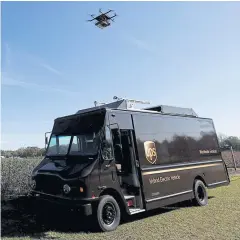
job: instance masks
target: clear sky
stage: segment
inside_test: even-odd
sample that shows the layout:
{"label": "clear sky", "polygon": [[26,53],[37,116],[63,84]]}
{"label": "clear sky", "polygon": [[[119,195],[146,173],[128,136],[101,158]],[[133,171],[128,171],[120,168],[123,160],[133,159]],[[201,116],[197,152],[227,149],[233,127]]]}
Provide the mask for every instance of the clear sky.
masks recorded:
{"label": "clear sky", "polygon": [[[94,106],[94,100],[105,102],[111,102],[114,95],[150,101],[152,105],[163,104],[193,108],[200,116],[213,118],[217,132],[240,137],[240,2],[54,2],[2,2],[2,69],[1,88],[2,110],[1,120],[2,124],[2,149],[13,149],[29,146],[44,147],[44,133],[52,129],[53,120],[57,117],[74,113],[79,109]],[[111,27],[101,30],[85,20],[90,18],[89,14],[98,13],[99,7],[103,10],[114,9],[118,15]]]}

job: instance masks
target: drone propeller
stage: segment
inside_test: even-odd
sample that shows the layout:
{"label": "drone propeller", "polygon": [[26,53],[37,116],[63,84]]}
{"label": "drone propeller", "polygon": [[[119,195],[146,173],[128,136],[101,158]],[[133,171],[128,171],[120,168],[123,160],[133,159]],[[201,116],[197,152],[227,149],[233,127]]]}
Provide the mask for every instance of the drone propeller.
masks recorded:
{"label": "drone propeller", "polygon": [[113,19],[113,18],[118,16],[119,15],[115,14],[111,17],[110,18],[112,21]]}
{"label": "drone propeller", "polygon": [[107,14],[114,11],[115,10],[110,9],[104,14]]}
{"label": "drone propeller", "polygon": [[95,19],[95,15],[93,14],[88,14],[94,19],[87,20],[85,20],[90,22],[94,20]]}

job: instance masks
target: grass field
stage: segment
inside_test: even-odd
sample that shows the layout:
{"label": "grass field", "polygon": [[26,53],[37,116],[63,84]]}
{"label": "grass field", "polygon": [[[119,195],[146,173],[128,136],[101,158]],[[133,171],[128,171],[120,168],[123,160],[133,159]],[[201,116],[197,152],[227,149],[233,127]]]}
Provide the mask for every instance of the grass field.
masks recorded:
{"label": "grass field", "polygon": [[240,240],[240,176],[233,176],[231,179],[231,185],[209,190],[209,204],[205,207],[193,207],[190,202],[185,202],[181,204],[164,208],[137,216],[131,217],[128,221],[121,224],[116,231],[107,233],[88,232],[88,226],[92,222],[87,222],[75,213],[62,213],[55,210],[46,212],[47,215],[42,224],[37,223],[31,211],[31,204],[23,200],[15,200],[11,204],[2,205],[2,239],[84,239],[88,240],[101,239],[107,240],[118,239],[124,240],[155,239],[182,240],[187,239],[192,240],[196,239],[201,240],[205,239],[220,240]]}

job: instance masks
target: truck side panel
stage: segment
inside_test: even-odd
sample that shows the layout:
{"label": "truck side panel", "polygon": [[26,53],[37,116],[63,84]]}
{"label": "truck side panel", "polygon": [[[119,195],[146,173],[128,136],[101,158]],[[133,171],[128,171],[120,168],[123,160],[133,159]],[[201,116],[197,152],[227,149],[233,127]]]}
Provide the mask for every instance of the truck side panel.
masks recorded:
{"label": "truck side panel", "polygon": [[159,206],[168,203],[170,204],[178,201],[188,199],[193,197],[193,184],[196,177],[203,179],[208,187],[226,184],[229,182],[228,176],[219,149],[216,133],[211,119],[192,118],[188,117],[159,115],[157,114],[133,114],[133,119],[137,143],[137,147],[142,175],[143,189],[147,208],[155,207],[157,201]]}

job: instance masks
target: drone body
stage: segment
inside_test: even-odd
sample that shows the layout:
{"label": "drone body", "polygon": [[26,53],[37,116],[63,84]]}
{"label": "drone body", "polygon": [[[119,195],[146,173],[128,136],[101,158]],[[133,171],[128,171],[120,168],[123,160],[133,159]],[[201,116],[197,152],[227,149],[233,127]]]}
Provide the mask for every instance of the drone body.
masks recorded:
{"label": "drone body", "polygon": [[87,20],[87,21],[91,21],[90,22],[94,20],[96,21],[95,26],[96,26],[102,29],[107,27],[111,25],[111,24],[110,20],[114,22],[114,19],[113,18],[117,16],[116,13],[112,16],[111,17],[107,15],[109,13],[113,11],[114,10],[109,10],[108,12],[104,13],[101,12],[101,8],[99,11],[100,13],[101,14],[96,17],[93,16],[95,15],[91,15],[93,18],[91,20]]}

